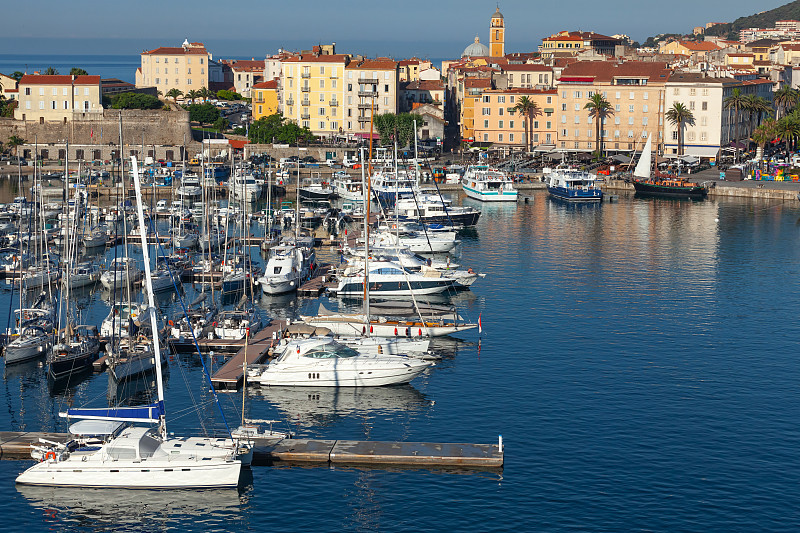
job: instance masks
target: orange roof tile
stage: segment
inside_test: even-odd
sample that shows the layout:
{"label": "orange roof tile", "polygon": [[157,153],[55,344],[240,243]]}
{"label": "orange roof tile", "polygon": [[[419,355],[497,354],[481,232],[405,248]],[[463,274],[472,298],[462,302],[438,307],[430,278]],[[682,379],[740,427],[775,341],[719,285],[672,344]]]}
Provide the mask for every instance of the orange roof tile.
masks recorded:
{"label": "orange roof tile", "polygon": [[24,75],[19,82],[20,85],[100,85],[100,75],[85,75],[75,76],[74,81],[72,75]]}
{"label": "orange roof tile", "polygon": [[[142,55],[207,55],[208,53],[204,47],[198,48],[191,48],[185,49],[182,47],[160,47],[153,50],[142,52]],[[192,43],[196,44],[203,45],[200,43]]]}
{"label": "orange roof tile", "polygon": [[277,89],[278,87],[278,82],[277,78],[272,80],[256,84],[255,84],[251,87],[254,89]]}
{"label": "orange roof tile", "polygon": [[569,64],[561,73],[561,78],[570,77],[582,77],[593,78],[595,82],[609,82],[618,77],[641,77],[646,78],[651,82],[667,82],[671,71],[666,63],[660,62],[630,61],[582,61]]}

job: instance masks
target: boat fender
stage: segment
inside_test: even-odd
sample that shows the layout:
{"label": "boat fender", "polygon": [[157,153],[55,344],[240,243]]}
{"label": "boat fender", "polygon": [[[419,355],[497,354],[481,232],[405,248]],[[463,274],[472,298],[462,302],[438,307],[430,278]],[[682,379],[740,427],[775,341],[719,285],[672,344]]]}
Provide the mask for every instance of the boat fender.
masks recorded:
{"label": "boat fender", "polygon": [[54,460],[56,459],[56,455],[55,452],[51,451],[48,451],[45,455],[45,460]]}
{"label": "boat fender", "polygon": [[396,326],[394,329],[394,335],[397,336],[398,334],[398,330]]}
{"label": "boat fender", "polygon": [[370,325],[370,333],[373,333],[373,327],[374,326]]}
{"label": "boat fender", "polygon": [[366,332],[366,326],[362,326],[362,334],[363,336]]}
{"label": "boat fender", "polygon": [[418,333],[418,334],[421,338],[422,335],[422,331],[421,328],[419,328]]}

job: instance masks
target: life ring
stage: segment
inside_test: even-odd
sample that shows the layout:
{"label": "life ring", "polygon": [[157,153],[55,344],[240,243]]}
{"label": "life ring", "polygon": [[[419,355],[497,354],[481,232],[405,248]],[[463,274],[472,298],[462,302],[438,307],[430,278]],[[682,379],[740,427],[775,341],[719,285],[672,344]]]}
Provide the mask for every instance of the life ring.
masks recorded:
{"label": "life ring", "polygon": [[45,455],[45,460],[54,460],[56,459],[56,455],[55,452],[51,451],[48,451]]}

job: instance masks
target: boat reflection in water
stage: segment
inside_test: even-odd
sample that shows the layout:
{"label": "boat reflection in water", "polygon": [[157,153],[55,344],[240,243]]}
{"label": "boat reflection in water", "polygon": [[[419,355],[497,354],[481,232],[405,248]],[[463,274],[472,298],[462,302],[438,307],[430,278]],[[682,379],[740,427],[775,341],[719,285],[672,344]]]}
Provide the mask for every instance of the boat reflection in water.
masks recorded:
{"label": "boat reflection in water", "polygon": [[131,531],[172,529],[189,522],[204,530],[233,530],[237,522],[243,519],[247,498],[245,493],[252,484],[252,473],[246,469],[242,475],[242,482],[238,491],[228,490],[197,490],[137,491],[132,495],[130,490],[52,487],[28,485],[16,485],[17,491],[35,508],[41,510],[43,523],[58,530],[69,524],[77,528],[88,527],[95,530]]}
{"label": "boat reflection in water", "polygon": [[432,402],[425,395],[410,385],[398,385],[381,387],[277,387],[248,389],[249,395],[263,397],[281,411],[284,418],[293,425],[312,427],[328,426],[343,418],[368,413],[372,415],[406,412],[419,412],[429,408]]}

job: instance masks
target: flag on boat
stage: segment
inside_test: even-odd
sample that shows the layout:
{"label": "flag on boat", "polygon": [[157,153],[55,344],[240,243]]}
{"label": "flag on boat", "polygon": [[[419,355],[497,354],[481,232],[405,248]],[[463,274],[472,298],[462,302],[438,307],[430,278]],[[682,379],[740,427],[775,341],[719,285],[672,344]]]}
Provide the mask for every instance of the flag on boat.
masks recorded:
{"label": "flag on boat", "polygon": [[482,323],[481,316],[482,318],[482,313],[479,314],[478,323],[478,328],[479,334],[482,334]]}

